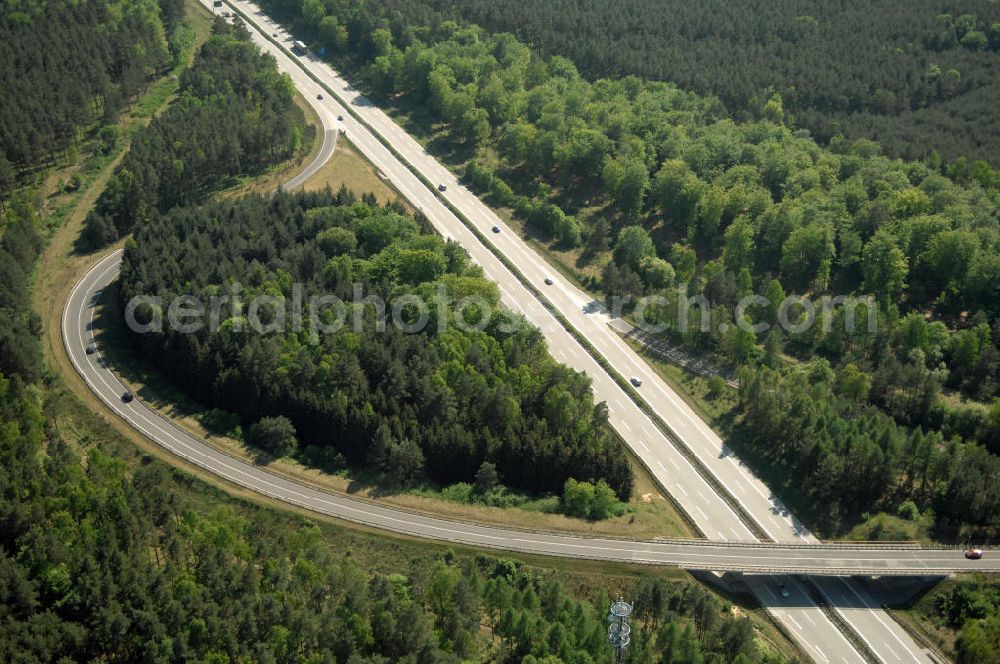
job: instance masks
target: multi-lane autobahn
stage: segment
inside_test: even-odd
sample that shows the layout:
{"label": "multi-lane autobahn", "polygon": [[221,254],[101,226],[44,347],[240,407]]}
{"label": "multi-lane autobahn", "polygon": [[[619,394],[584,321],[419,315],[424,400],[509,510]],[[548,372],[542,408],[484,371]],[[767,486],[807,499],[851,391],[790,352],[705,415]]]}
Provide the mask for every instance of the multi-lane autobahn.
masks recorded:
{"label": "multi-lane autobahn", "polygon": [[961,550],[907,545],[717,542],[709,540],[659,540],[647,541],[585,537],[512,530],[438,518],[318,490],[226,454],[167,419],[138,398],[126,402],[121,398],[127,389],[101,354],[95,318],[104,290],[118,277],[121,249],[102,258],[73,289],[65,307],[62,320],[65,349],[74,367],[106,406],[146,436],[181,457],[219,477],[272,498],[327,515],[417,537],[518,552],[682,567],[686,569],[805,574],[928,575],[977,570],[1000,571],[1000,558],[977,561],[965,560]]}
{"label": "multi-lane autobahn", "polygon": [[[597,398],[608,402],[614,427],[711,542],[636,542],[517,532],[440,520],[313,490],[223,454],[165,420],[138,401],[121,402],[122,386],[98,354],[86,355],[95,297],[117,272],[117,257],[107,257],[75,288],[64,313],[63,330],[67,353],[88,384],[110,408],[158,443],[223,478],[285,502],[342,518],[410,535],[520,552],[679,566],[694,569],[813,574],[936,574],[971,569],[997,571],[994,561],[968,561],[956,550],[821,546],[753,474],[725,449],[722,442],[607,324],[610,319],[587,296],[551,270],[541,258],[407,134],[326,65],[311,56],[295,58],[282,46],[286,38],[282,29],[248,2],[231,2],[251,26],[256,41],[271,54],[320,113],[329,140],[332,127],[346,128],[352,141],[443,234],[460,242],[500,287],[504,301],[541,328],[555,357],[591,376]],[[790,597],[775,595],[776,579],[751,576],[758,597],[816,661],[862,661],[862,657],[811,599],[809,590],[789,578],[785,586]],[[922,656],[920,649],[857,583],[825,580],[818,587],[868,649],[884,662],[913,661]],[[642,378],[643,410],[590,353],[597,352],[618,374]],[[585,349],[567,328],[567,324],[591,343],[592,351]],[[309,169],[318,168],[329,155],[325,148]],[[777,544],[754,543],[756,530]],[[489,247],[482,235],[495,224],[502,233],[489,235]],[[447,183],[447,192],[437,192],[427,183]],[[333,94],[329,101],[315,101],[319,94]],[[306,181],[302,176],[288,186]]]}
{"label": "multi-lane autobahn", "polygon": [[[324,492],[298,483],[225,454],[170,421],[138,399],[126,403],[121,398],[126,390],[99,351],[86,352],[98,333],[94,317],[104,289],[117,278],[121,251],[107,255],[75,286],[66,305],[62,321],[65,348],[69,358],[92,391],[114,412],[144,435],[171,452],[225,480],[280,501],[345,520],[416,537],[517,552],[645,564],[676,565],[687,569],[732,570],[770,575],[782,573],[812,575],[844,574],[929,575],[971,570],[1000,571],[1000,564],[993,560],[969,561],[957,550],[903,546],[724,543],[705,540],[634,541],[522,532],[440,519]],[[777,618],[790,623],[803,638],[805,647],[813,653],[849,652],[852,646],[808,599],[808,592],[792,577],[751,576],[746,579]],[[833,598],[844,612],[872,612],[876,607],[850,595],[850,587],[837,578],[822,578],[818,582],[831,585],[845,596]],[[905,654],[912,646],[904,642],[896,646],[897,652]],[[787,599],[776,592],[779,584],[789,592]],[[846,661],[863,661],[850,655]]]}
{"label": "multi-lane autobahn", "polygon": [[[310,54],[293,58],[281,45],[291,40],[281,27],[250,2],[234,0],[229,5],[237,9],[300,87],[320,82],[348,123],[351,139],[367,157],[381,169],[408,200],[423,211],[441,233],[460,242],[499,286],[505,303],[523,314],[543,331],[555,358],[591,376],[596,397],[609,403],[611,424],[706,537],[721,540],[753,540],[759,532],[772,541],[790,540],[815,543],[816,539],[736,457],[730,454],[718,436],[688,407],[608,325],[610,320],[590,298],[548,267],[543,259],[473,194],[454,180],[454,176],[390,118],[324,62]],[[905,662],[907,652],[922,652],[910,635],[883,610],[853,611],[837,608],[843,627],[861,647],[846,643],[841,629],[817,605],[807,587],[785,583],[794,605],[769,610],[815,660],[861,661],[863,649],[885,662]],[[554,312],[558,312],[621,377],[638,376],[644,383],[639,396],[657,417],[652,419],[566,329]],[[753,585],[764,605],[773,606],[772,590],[777,579]],[[879,606],[861,585],[851,582],[852,591],[871,606]],[[434,191],[438,184],[447,185],[444,192]],[[487,231],[495,226],[502,230],[498,235]],[[545,292],[540,299],[531,288]]]}

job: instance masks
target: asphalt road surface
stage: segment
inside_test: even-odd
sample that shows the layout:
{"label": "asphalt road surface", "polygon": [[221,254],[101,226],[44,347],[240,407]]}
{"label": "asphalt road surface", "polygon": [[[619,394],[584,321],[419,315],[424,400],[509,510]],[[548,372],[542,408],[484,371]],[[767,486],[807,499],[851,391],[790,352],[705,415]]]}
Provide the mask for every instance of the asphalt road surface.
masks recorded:
{"label": "asphalt road surface", "polygon": [[[506,305],[522,313],[543,331],[555,358],[591,376],[596,397],[609,403],[610,423],[707,538],[729,541],[755,540],[755,534],[730,505],[737,501],[770,540],[817,541],[760,479],[756,478],[670,387],[608,326],[612,319],[602,307],[559,275],[513,231],[391,119],[312,53],[291,55],[285,49],[293,38],[255,6],[245,2],[232,2],[258,31],[256,36],[311,100],[315,82],[323,82],[329,101],[345,119],[352,141],[393,183],[410,202],[421,210],[444,236],[458,240],[499,286]],[[639,376],[644,382],[639,394],[674,434],[685,442],[703,471],[717,479],[714,487],[611,377],[566,330],[560,322],[441,200],[441,195],[458,210],[544,294],[549,301],[623,377]],[[817,661],[823,661],[824,655],[853,660],[861,658],[856,649],[844,645],[843,635],[815,605],[803,605],[773,614],[808,652],[814,648]],[[839,614],[885,662],[895,661],[885,643],[904,641],[916,652],[921,652],[909,635],[882,610],[844,612]],[[415,170],[433,185],[446,184],[446,192],[436,192],[414,174]],[[862,598],[868,594],[860,584],[851,584]],[[729,497],[720,496],[717,486],[725,487]],[[395,155],[373,134],[392,145]],[[494,225],[502,231],[498,235],[490,232]],[[266,37],[277,33],[276,44]],[[814,627],[809,618],[820,618]],[[769,598],[757,594],[766,605]]]}
{"label": "asphalt road surface", "polygon": [[315,159],[301,172],[288,182],[281,186],[283,190],[290,191],[302,186],[306,182],[331,158],[335,150],[338,136],[340,132],[335,128],[330,128],[326,126],[327,121],[326,114],[321,114],[324,126],[324,139],[319,153]]}
{"label": "asphalt road surface", "polygon": [[[790,575],[776,576],[766,576],[746,575],[744,580],[761,602],[770,615],[788,631],[810,657],[818,662],[861,663],[866,661],[844,634],[832,623],[826,614],[811,598],[805,585]],[[789,596],[783,597],[782,587]]]}
{"label": "asphalt road surface", "polygon": [[[443,235],[461,243],[499,286],[505,302],[541,328],[555,357],[592,377],[596,397],[609,403],[612,424],[708,538],[742,544],[631,542],[512,532],[433,519],[311,490],[221,454],[172,425],[137,401],[121,403],[121,385],[95,355],[79,357],[88,334],[83,313],[92,300],[76,302],[77,332],[67,329],[75,299],[86,293],[91,297],[116,274],[117,259],[107,259],[79,285],[67,306],[63,324],[67,350],[76,367],[105,403],[153,440],[224,478],[275,498],[347,519],[411,535],[516,551],[680,566],[692,569],[736,569],[765,572],[911,574],[930,574],[963,569],[986,570],[991,563],[965,561],[960,552],[901,549],[857,550],[823,546],[753,546],[753,533],[715,487],[721,484],[768,537],[777,542],[817,543],[816,539],[725,446],[722,442],[608,325],[611,319],[601,307],[559,275],[414,140],[315,56],[294,57],[267,36],[276,32],[280,44],[290,44],[291,38],[252,4],[232,2],[259,31],[251,31],[257,44],[273,55],[307,99],[335,92],[327,102],[312,101],[323,120],[325,135],[321,158],[285,188],[301,185],[330,155],[337,130],[349,130],[351,139],[413,205],[420,209]],[[502,230],[488,240],[518,268],[621,375],[642,377],[640,395],[697,459],[693,464],[565,329],[559,321],[413,172],[449,186],[444,196],[485,235],[494,224]],[[788,606],[776,606],[766,591],[775,581],[759,579],[757,595],[818,661],[856,661],[860,656],[804,592]],[[836,595],[838,612],[885,662],[898,661],[888,655],[894,650],[921,652],[907,634],[872,602],[860,585],[847,583],[848,594]],[[375,133],[392,144],[402,161],[376,138]],[[715,485],[706,481],[699,470],[715,478]],[[336,122],[334,114],[344,115],[344,123]]]}
{"label": "asphalt road surface", "polygon": [[517,552],[682,567],[686,569],[727,570],[767,573],[909,575],[946,574],[961,571],[1000,571],[1000,558],[969,561],[956,549],[861,544],[731,543],[703,540],[666,540],[640,541],[540,533],[471,524],[434,517],[322,491],[282,477],[263,468],[228,455],[171,422],[143,402],[140,395],[128,403],[121,399],[127,389],[104,359],[99,347],[91,354],[85,348],[95,342],[95,314],[105,289],[118,277],[121,249],[102,258],[73,289],[63,312],[62,324],[65,348],[69,358],[89,387],[109,408],[143,434],[174,453],[228,481],[273,498],[331,516],[421,538]]}

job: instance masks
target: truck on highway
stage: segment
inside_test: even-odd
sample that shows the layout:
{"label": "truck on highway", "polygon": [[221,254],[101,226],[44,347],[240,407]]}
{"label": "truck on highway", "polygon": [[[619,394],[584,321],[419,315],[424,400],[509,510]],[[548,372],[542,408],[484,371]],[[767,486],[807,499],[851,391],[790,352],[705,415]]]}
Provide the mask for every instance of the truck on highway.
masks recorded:
{"label": "truck on highway", "polygon": [[304,42],[300,41],[294,41],[292,45],[292,51],[299,55],[303,55],[307,52],[307,48]]}

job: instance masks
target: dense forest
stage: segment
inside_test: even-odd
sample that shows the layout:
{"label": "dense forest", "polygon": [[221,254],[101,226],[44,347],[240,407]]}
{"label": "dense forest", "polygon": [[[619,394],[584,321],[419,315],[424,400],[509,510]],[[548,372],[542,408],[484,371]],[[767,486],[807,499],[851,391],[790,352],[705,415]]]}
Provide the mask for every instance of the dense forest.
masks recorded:
{"label": "dense forest", "polygon": [[41,334],[41,319],[31,306],[30,288],[35,262],[41,250],[43,241],[36,224],[36,214],[28,195],[21,193],[13,198],[5,208],[0,219],[0,375],[19,375],[30,381],[40,379],[42,371],[41,355],[36,340]]}
{"label": "dense forest", "polygon": [[130,232],[135,223],[149,216],[155,210],[165,210],[178,205],[204,200],[213,189],[233,178],[256,173],[291,156],[301,141],[302,128],[292,101],[294,92],[291,82],[278,72],[274,59],[260,52],[244,29],[217,20],[213,36],[200,48],[193,66],[182,74],[179,97],[134,140],[130,150],[86,221],[85,240],[95,248]]}
{"label": "dense forest", "polygon": [[[0,660],[15,662],[129,661],[222,663],[235,661],[382,664],[389,662],[611,662],[604,634],[608,594],[596,593],[588,599],[564,586],[550,571],[528,569],[516,561],[491,557],[390,553],[405,561],[384,573],[375,562],[353,556],[346,544],[397,552],[400,545],[328,529],[273,511],[230,500],[186,475],[144,456],[89,414],[44,369],[39,345],[40,323],[31,306],[31,281],[43,239],[30,192],[18,192],[0,211]],[[633,657],[640,662],[781,662],[780,657],[763,653],[752,624],[693,582],[650,579],[628,582],[620,589],[642,602],[634,617]],[[45,3],[80,9],[88,3]]]}
{"label": "dense forest", "polygon": [[[15,662],[123,661],[224,663],[237,661],[378,664],[391,662],[520,662],[611,663],[612,656],[605,640],[605,614],[611,600],[605,592],[588,601],[573,595],[563,584],[511,561],[484,556],[464,560],[423,554],[392,573],[369,573],[312,524],[287,525],[288,515],[216,503],[218,498],[178,491],[187,483],[156,462],[133,471],[100,444],[81,452],[51,433],[37,389],[0,377],[0,541],[0,649]],[[748,617],[737,617],[696,583],[647,578],[626,589],[637,601],[630,661],[656,663],[782,662],[781,657],[762,655]]]}
{"label": "dense forest", "polygon": [[[822,517],[824,530],[836,532],[855,514],[880,510],[914,521],[928,510],[935,515],[935,537],[955,540],[963,525],[970,537],[980,528],[1000,526],[1000,457],[975,443],[946,438],[938,432],[903,428],[875,407],[859,404],[857,398],[845,393],[845,386],[857,379],[842,372],[838,375],[822,365],[784,377],[772,369],[746,370],[741,377],[740,403],[744,416],[730,438],[736,447],[780,464],[787,476],[779,481],[804,495]],[[866,536],[877,540],[879,533],[867,532]]]}
{"label": "dense forest", "polygon": [[[260,445],[288,452],[292,429],[304,456],[327,466],[370,463],[401,483],[424,475],[443,484],[473,481],[484,462],[494,463],[503,484],[533,491],[561,491],[567,479],[605,480],[624,501],[631,495],[632,477],[624,449],[608,427],[606,405],[594,403],[588,378],[551,360],[539,330],[499,308],[499,292],[455,243],[446,242],[418,222],[391,209],[358,202],[345,193],[254,197],[178,209],[138,226],[124,256],[121,278],[123,304],[140,295],[160,295],[164,309],[177,294],[201,297],[229,293],[237,282],[244,302],[261,293],[293,299],[293,284],[302,284],[304,317],[334,317],[332,307],[311,313],[309,295],[332,294],[352,308],[340,330],[314,335],[319,326],[296,330],[292,316],[283,317],[283,328],[267,335],[250,330],[244,315],[225,308],[219,329],[188,334],[172,331],[135,335],[136,348],[199,400],[243,417]],[[409,332],[390,322],[378,332],[374,306],[362,304],[354,291],[359,285],[363,297],[380,296],[390,312],[405,296],[421,298],[429,306],[427,326]],[[460,308],[455,304],[469,297],[482,298],[483,304]],[[407,307],[400,315],[408,326],[414,318]],[[155,313],[139,309],[140,321]],[[287,416],[291,429],[274,420]],[[482,332],[468,327],[482,320]]]}
{"label": "dense forest", "polygon": [[127,101],[143,89],[154,74],[170,63],[169,39],[182,16],[182,0],[86,0],[70,3],[41,0],[22,2],[7,0],[0,4],[0,120],[0,200],[6,197],[31,170],[50,163],[76,145],[80,134],[96,121],[113,121]]}
{"label": "dense forest", "polygon": [[[270,662],[384,664],[391,662],[522,662],[611,663],[612,656],[605,639],[605,613],[612,600],[600,590],[585,600],[544,570],[530,570],[514,560],[401,552],[397,543],[326,529],[279,512],[231,500],[187,475],[143,456],[88,413],[55,381],[36,382],[40,353],[36,336],[17,329],[29,310],[30,279],[38,250],[37,215],[28,203],[21,201],[0,213],[4,233],[0,250],[0,337],[3,341],[0,369],[0,651],[2,660],[27,664],[96,661],[193,662],[217,664],[241,661]],[[619,588],[635,601],[632,662],[778,664],[784,659],[760,647],[754,626],[694,582],[645,578]],[[401,562],[382,572],[363,546],[393,552]]]}
{"label": "dense forest", "polygon": [[995,580],[980,576],[946,582],[947,587],[934,591],[919,601],[916,610],[935,627],[945,629],[947,633],[958,632],[954,644],[955,661],[959,664],[979,664],[983,662],[1000,661],[1000,587]]}
{"label": "dense forest", "polygon": [[511,32],[544,54],[569,56],[588,78],[633,75],[672,82],[683,88],[719,97],[736,118],[763,117],[767,100],[775,92],[781,95],[791,126],[804,128],[823,143],[838,135],[878,140],[891,155],[920,159],[936,152],[949,162],[985,160],[1000,167],[1000,113],[994,100],[1000,83],[1000,6],[989,0],[895,0],[872,3],[784,0],[761,3],[735,3],[722,0],[694,3],[677,0],[557,0],[526,5],[512,0],[389,0],[377,3],[339,0],[323,3],[341,16],[356,15],[355,22],[384,23],[397,35],[404,35],[415,25],[437,27],[460,18],[495,32]]}
{"label": "dense forest", "polygon": [[[718,100],[632,76],[588,82],[564,56],[542,58],[512,36],[452,22],[406,25],[405,12],[390,22],[336,3],[271,0],[264,2],[363,76],[374,95],[413,114],[412,128],[425,132],[434,147],[465,163],[465,181],[494,205],[510,209],[533,233],[574,254],[586,285],[609,296],[665,295],[671,304],[646,308],[646,321],[667,324],[673,341],[732,366],[792,367],[820,356],[841,380],[836,389],[855,402],[880,409],[901,426],[940,433],[943,441],[976,440],[1000,452],[1000,309],[1000,228],[997,216],[1000,175],[985,162],[942,170],[941,161],[907,162],[887,157],[875,141],[837,137],[825,148],[789,126],[783,96],[769,93],[756,117],[733,121]],[[861,305],[852,326],[844,306],[833,309],[828,324],[798,325],[809,316],[800,305],[791,305],[788,326],[774,327],[786,297],[872,296],[876,329],[868,331],[869,306]],[[764,334],[731,324],[737,301],[751,293],[765,296],[769,304],[748,308],[743,321],[772,325]],[[701,307],[689,307],[684,321],[681,300],[696,293],[710,300],[709,325],[700,327]],[[973,522],[996,524],[997,513],[972,517]],[[853,426],[854,414],[839,411],[843,426]],[[876,501],[848,516],[848,521],[880,505]],[[789,473],[786,456],[772,456]]]}

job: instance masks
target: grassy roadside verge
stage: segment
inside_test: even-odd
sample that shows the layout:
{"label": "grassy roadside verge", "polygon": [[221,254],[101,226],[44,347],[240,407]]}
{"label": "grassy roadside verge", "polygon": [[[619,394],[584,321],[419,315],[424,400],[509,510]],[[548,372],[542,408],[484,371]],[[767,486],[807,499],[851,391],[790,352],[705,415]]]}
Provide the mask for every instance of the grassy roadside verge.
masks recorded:
{"label": "grassy roadside verge", "polygon": [[[79,170],[88,174],[72,197],[40,208],[43,222],[51,235],[38,263],[32,297],[34,307],[43,320],[42,350],[50,370],[65,376],[75,374],[64,353],[60,330],[62,305],[78,278],[93,261],[96,254],[77,254],[75,244],[87,215],[127,151],[131,138],[165,107],[177,89],[178,75],[191,61],[191,55],[210,36],[212,15],[195,0],[185,0],[186,19],[192,32],[190,53],[182,57],[177,69],[155,83],[123,114],[117,126],[121,138],[114,152],[105,155],[96,150],[84,160]],[[160,105],[153,109],[151,100],[157,100]]]}
{"label": "grassy roadside verge", "polygon": [[412,212],[413,210],[406,199],[399,195],[387,178],[381,175],[377,168],[367,160],[345,135],[341,135],[338,139],[336,151],[327,163],[302,186],[305,191],[318,191],[328,186],[336,192],[342,184],[358,195],[369,193],[373,195],[379,203],[384,205],[391,202],[403,205]]}
{"label": "grassy roadside verge", "polygon": [[[351,103],[327,85],[308,69],[302,67],[303,71],[319,85],[342,103],[349,114],[371,131],[373,136],[438,198],[467,228],[522,284],[551,314],[635,403],[688,460],[699,474],[728,505],[754,536],[763,541],[771,541],[767,534],[719,479],[705,467],[701,460],[650,405],[643,400],[628,380],[597,350],[586,336],[582,334],[520,270],[510,259],[492,244],[479,228],[440,192],[437,186],[407,160],[388,139],[370,127],[369,123],[360,116]],[[242,19],[252,25],[253,21],[237,8],[229,5]],[[264,37],[283,50],[288,50],[273,38],[262,32]],[[694,523],[690,515],[684,515],[687,522]],[[675,507],[680,510],[681,504],[674,502]]]}
{"label": "grassy roadside verge", "polygon": [[[958,574],[944,580],[934,587],[918,594],[905,603],[890,610],[893,617],[915,636],[919,643],[935,651],[943,658],[964,661],[987,661],[975,659],[976,649],[984,644],[976,639],[991,638],[983,629],[965,630],[970,623],[995,616],[998,610],[997,599],[1000,594],[1000,580],[995,575],[973,574]],[[969,640],[962,645],[962,634]],[[995,633],[992,639],[996,644]]]}
{"label": "grassy roadside verge", "polygon": [[122,321],[117,295],[113,286],[97,309],[96,329],[98,345],[121,380],[150,407],[176,424],[220,450],[245,462],[264,466],[270,471],[321,490],[428,515],[474,523],[527,530],[648,539],[659,537],[690,537],[694,535],[638,462],[632,461],[637,485],[629,505],[631,511],[620,517],[594,522],[569,517],[545,510],[557,499],[539,499],[523,507],[500,508],[454,502],[443,498],[439,487],[428,484],[409,491],[391,492],[373,483],[363,474],[329,473],[288,458],[261,461],[258,454],[240,441],[212,430],[209,411],[186,395],[184,391],[165,379],[155,367],[133,352]]}
{"label": "grassy roadside verge", "polygon": [[922,645],[929,648],[952,661],[956,657],[955,647],[958,633],[950,629],[934,624],[929,617],[916,610],[904,610],[897,609],[889,611],[893,618],[898,622]]}
{"label": "grassy roadside verge", "polygon": [[[249,519],[270,515],[269,523],[285,523],[284,513],[300,514],[304,519],[317,520],[317,516],[261,497],[254,493],[237,491],[221,481],[196,482],[191,468],[147,441],[143,445],[141,437],[115,418],[104,415],[92,396],[89,401],[69,385],[74,379],[78,387],[83,384],[71,369],[63,374],[64,380],[51,379],[46,391],[47,408],[59,430],[83,447],[97,440],[113,440],[121,447],[123,456],[133,468],[141,464],[159,463],[158,458],[171,466],[180,466],[182,470],[172,472],[175,486],[195,499],[208,514],[222,507],[239,511]],[[51,368],[63,352],[59,332],[59,316],[65,295],[75,282],[72,277],[92,261],[93,256],[78,256],[72,253],[72,243],[88,210],[116,165],[117,161],[107,166],[81,196],[66,223],[62,224],[53,240],[46,250],[34,296],[36,304],[46,315],[45,352]],[[349,552],[371,569],[384,572],[399,570],[402,562],[420,555],[440,555],[448,549],[440,545],[375,533],[364,528],[339,526],[335,521],[318,519],[324,522],[323,531],[329,546]],[[675,578],[689,578],[685,573],[669,569],[518,556],[524,561],[555,577],[564,575],[570,584],[582,589],[619,588],[640,575],[654,575]],[[794,653],[774,632],[765,619],[757,619],[758,627],[768,642],[787,653]],[[473,556],[476,551],[454,546],[459,555]],[[303,521],[287,518],[289,528]],[[275,512],[283,516],[275,520]]]}
{"label": "grassy roadside verge", "polygon": [[[694,536],[693,530],[640,464],[632,460],[637,486],[628,514],[602,522],[590,522],[566,517],[549,509],[554,498],[537,501],[531,509],[499,508],[459,503],[444,499],[437,487],[426,487],[420,492],[387,494],[378,487],[348,476],[324,473],[289,460],[276,460],[268,466],[274,471],[324,489],[429,514],[480,523],[534,530],[640,538]],[[57,366],[81,399],[90,400],[97,408],[103,408],[78,378],[65,356],[59,329],[62,303],[71,288],[93,262],[93,256],[75,256],[71,247],[87,212],[116,165],[111,163],[45,252],[40,273],[47,282],[36,293],[36,306],[45,318],[45,351],[51,366]],[[206,438],[220,449],[239,458],[252,461],[254,456],[237,441],[211,434],[200,422],[205,410],[161,377],[157,371],[130,352],[127,341],[113,336],[120,327],[114,320],[107,320],[100,326],[106,341],[101,343],[123,380],[150,405],[199,437]],[[305,185],[307,189],[336,188],[343,184],[387,198],[396,195],[393,189],[379,177],[374,167],[353,150],[341,155],[339,146],[333,159]],[[318,152],[321,141],[320,121],[307,102],[297,99],[314,140],[312,150],[275,167],[261,177],[238,183],[221,193],[225,196],[234,196],[247,191],[271,191]],[[126,436],[134,433],[120,429]]]}

